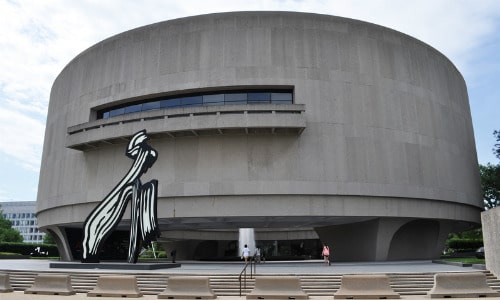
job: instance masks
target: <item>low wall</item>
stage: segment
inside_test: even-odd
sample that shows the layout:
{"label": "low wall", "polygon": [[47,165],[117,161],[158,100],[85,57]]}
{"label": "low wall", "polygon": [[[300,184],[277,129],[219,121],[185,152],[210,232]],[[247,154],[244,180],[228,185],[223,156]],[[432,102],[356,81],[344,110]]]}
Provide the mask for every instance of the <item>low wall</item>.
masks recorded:
{"label": "low wall", "polygon": [[497,277],[500,276],[500,239],[497,238],[500,236],[500,207],[498,207],[481,213],[483,233],[484,245],[485,251],[486,265],[487,269],[494,273]]}

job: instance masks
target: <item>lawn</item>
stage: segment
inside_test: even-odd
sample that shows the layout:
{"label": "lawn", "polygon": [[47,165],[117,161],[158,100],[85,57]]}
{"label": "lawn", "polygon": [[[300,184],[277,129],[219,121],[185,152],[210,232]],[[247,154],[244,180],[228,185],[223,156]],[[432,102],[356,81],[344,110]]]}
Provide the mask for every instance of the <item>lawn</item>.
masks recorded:
{"label": "lawn", "polygon": [[458,262],[474,264],[485,264],[485,259],[480,259],[473,257],[468,257],[464,258],[445,258],[441,260],[452,262]]}

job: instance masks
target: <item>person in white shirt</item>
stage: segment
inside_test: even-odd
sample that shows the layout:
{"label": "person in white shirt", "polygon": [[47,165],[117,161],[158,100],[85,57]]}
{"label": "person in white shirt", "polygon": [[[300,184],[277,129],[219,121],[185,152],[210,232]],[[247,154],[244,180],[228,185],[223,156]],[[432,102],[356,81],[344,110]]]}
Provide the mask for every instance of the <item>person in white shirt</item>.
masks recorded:
{"label": "person in white shirt", "polygon": [[247,245],[248,244],[245,244],[242,252],[242,255],[245,261],[245,265],[246,264],[248,263],[248,259],[250,255],[250,250]]}

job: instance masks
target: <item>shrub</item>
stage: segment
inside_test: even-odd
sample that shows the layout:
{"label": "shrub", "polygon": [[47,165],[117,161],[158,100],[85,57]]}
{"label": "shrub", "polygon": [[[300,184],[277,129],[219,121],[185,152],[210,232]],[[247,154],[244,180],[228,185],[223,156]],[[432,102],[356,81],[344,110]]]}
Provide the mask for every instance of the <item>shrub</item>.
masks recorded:
{"label": "shrub", "polygon": [[476,250],[478,248],[483,246],[483,240],[481,239],[470,239],[452,238],[447,241],[447,245],[449,249],[451,249],[455,252],[472,252]]}
{"label": "shrub", "polygon": [[11,243],[5,242],[0,244],[0,248],[3,252],[7,252],[16,253],[24,255],[30,255],[35,252],[36,247],[40,247],[40,252],[48,253],[51,257],[60,256],[56,245],[39,244],[25,243]]}

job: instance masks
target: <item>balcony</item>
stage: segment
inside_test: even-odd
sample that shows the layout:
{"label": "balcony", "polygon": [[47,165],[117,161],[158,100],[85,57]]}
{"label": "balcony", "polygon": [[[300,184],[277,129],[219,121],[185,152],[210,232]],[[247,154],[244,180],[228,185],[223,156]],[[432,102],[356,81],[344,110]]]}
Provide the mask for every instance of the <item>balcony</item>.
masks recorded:
{"label": "balcony", "polygon": [[300,135],[306,126],[305,113],[305,106],[301,104],[249,104],[241,105],[206,106],[156,110],[124,115],[106,119],[101,119],[78,125],[67,127],[66,147],[74,150],[87,151],[111,145],[127,143],[132,135],[138,131],[145,129],[151,139],[174,138],[193,136],[242,135],[259,134]]}

